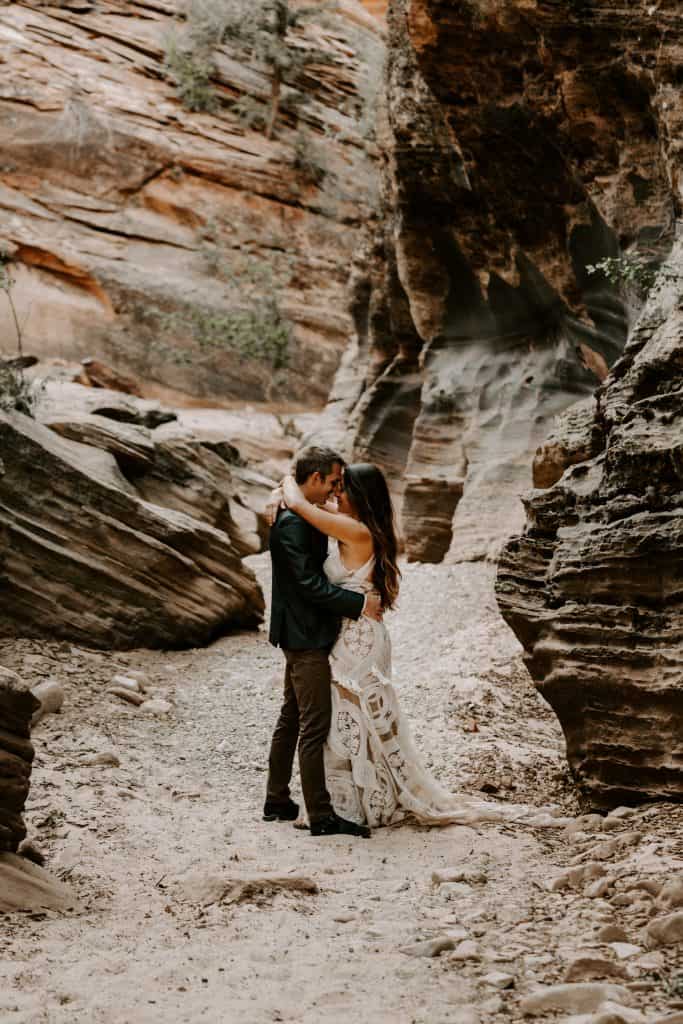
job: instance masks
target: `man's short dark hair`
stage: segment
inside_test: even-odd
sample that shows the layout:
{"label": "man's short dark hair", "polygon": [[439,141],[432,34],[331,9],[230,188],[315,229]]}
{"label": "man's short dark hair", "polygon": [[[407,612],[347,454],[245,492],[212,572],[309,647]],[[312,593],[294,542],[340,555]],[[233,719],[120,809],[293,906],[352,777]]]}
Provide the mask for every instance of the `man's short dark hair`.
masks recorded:
{"label": "man's short dark hair", "polygon": [[319,472],[322,477],[326,477],[333,471],[335,464],[344,465],[344,459],[339,453],[328,447],[315,445],[304,448],[296,459],[294,469],[295,480],[299,484],[304,483],[314,472]]}

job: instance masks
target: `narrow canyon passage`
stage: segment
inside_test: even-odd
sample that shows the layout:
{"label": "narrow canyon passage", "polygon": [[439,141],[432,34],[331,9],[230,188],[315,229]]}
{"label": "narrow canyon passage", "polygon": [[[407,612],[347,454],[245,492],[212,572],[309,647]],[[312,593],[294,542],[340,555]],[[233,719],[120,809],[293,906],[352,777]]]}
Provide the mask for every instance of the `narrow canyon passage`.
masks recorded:
{"label": "narrow canyon passage", "polygon": [[[613,978],[595,984],[625,1005],[662,1010],[671,994],[652,976],[675,976],[675,954],[641,948],[636,935],[644,892],[615,904],[551,882],[575,859],[592,860],[595,843],[620,839],[602,859],[606,873],[617,859],[619,878],[680,868],[681,809],[658,808],[654,826],[647,809],[615,817],[607,840],[594,817],[546,829],[518,823],[430,829],[407,826],[376,831],[370,841],[333,837],[315,840],[287,825],[260,821],[268,744],[280,697],[280,656],[260,632],[225,637],[206,650],[104,654],[58,644],[5,643],[2,660],[25,673],[49,674],[63,682],[68,695],[62,714],[46,719],[34,732],[37,754],[27,818],[29,834],[49,855],[49,868],[72,886],[86,907],[80,916],[16,915],[4,919],[0,936],[0,1018],[13,1024],[134,1024],[168,1022],[368,1021],[424,1024],[522,1020],[522,1001],[541,983],[561,982],[573,968],[579,981],[587,956],[613,961]],[[397,689],[425,758],[445,785],[479,794],[482,787],[517,803],[554,804],[564,820],[581,810],[566,773],[559,726],[522,669],[519,646],[494,609],[491,569],[480,565],[406,566],[401,606],[391,617]],[[115,673],[143,671],[150,691],[175,705],[168,715],[148,715],[104,692]],[[621,960],[595,935],[610,924],[632,944],[629,962]],[[249,560],[267,585],[268,556]],[[301,880],[302,891],[281,886],[277,880]]]}

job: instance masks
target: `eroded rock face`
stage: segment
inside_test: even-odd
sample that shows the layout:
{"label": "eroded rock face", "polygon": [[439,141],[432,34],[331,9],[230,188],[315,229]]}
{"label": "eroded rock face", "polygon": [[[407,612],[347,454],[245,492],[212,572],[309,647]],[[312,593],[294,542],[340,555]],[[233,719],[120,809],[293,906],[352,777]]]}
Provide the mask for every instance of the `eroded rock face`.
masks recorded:
{"label": "eroded rock face", "polygon": [[593,391],[622,350],[640,303],[585,267],[633,249],[661,257],[670,250],[679,195],[681,109],[679,76],[683,15],[676,1],[622,5],[606,0],[536,4],[521,0],[394,0],[389,9],[389,54],[386,119],[383,127],[385,228],[357,265],[354,290],[355,350],[341,368],[326,419],[330,437],[342,437],[347,450],[387,465],[400,498],[409,557],[431,560],[490,557],[523,519],[517,496],[528,486],[530,461],[558,413]]}
{"label": "eroded rock face", "polygon": [[[223,46],[215,54],[216,72],[211,86],[222,105],[216,114],[193,113],[182,106],[163,69],[168,36],[183,27],[175,12],[184,4],[106,0],[95,5],[47,5],[38,0],[0,6],[0,131],[3,155],[0,170],[1,244],[13,255],[14,294],[28,347],[42,357],[98,357],[143,379],[204,397],[325,399],[350,327],[344,300],[349,265],[360,228],[373,215],[377,160],[360,124],[368,77],[382,65],[383,27],[354,0],[343,0],[325,20],[302,29],[296,45],[325,54],[320,69],[312,65],[303,89],[307,100],[295,118],[286,108],[288,85],[283,87],[283,111],[273,139],[245,127],[231,105],[242,95],[266,102],[272,83],[252,61]],[[256,278],[265,296],[278,292],[281,315],[293,324],[297,341],[288,347],[289,368],[231,351],[219,318],[236,306],[254,311],[249,291]],[[13,338],[12,323],[5,303],[0,303],[0,330]]]}
{"label": "eroded rock face", "polygon": [[17,674],[0,666],[0,852],[14,852],[26,834],[22,814],[29,790],[31,769],[34,753],[30,739],[32,715],[40,704]]}
{"label": "eroded rock face", "polygon": [[[229,486],[229,469],[220,462],[218,479],[212,452],[203,461],[188,447],[151,446],[152,430],[134,453],[122,455],[122,444],[130,445],[128,423],[125,436],[117,438],[114,420],[108,430],[80,420],[77,427],[89,444],[75,442],[20,414],[1,414],[0,419],[0,636],[60,637],[88,645],[109,647],[201,645],[229,628],[255,626],[262,620],[264,603],[253,573],[241,562],[241,555],[260,547],[255,516],[251,536],[231,517],[229,497],[219,489]],[[150,498],[165,501],[165,507],[144,499],[146,489],[151,489]],[[61,434],[69,434],[68,424],[61,423]]]}
{"label": "eroded rock face", "polygon": [[[668,276],[655,289],[625,351],[600,391],[590,420],[584,416],[583,448],[594,455],[569,467],[551,488],[533,491],[525,499],[527,526],[523,535],[510,541],[504,549],[498,572],[497,595],[502,614],[525,647],[527,666],[539,689],[558,715],[567,740],[567,755],[574,774],[596,804],[607,805],[656,798],[683,800],[683,243],[678,243],[668,264]],[[565,450],[582,447],[574,424]],[[557,429],[555,449],[562,440]]]}

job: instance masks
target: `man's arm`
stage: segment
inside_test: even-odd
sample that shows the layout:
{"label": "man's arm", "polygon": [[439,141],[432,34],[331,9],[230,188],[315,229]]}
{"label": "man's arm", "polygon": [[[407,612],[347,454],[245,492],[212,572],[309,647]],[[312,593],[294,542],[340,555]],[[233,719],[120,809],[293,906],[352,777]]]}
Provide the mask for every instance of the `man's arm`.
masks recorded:
{"label": "man's arm", "polygon": [[279,519],[275,528],[277,532],[277,542],[285,557],[293,579],[305,600],[329,611],[339,617],[358,619],[364,611],[365,595],[333,585],[317,566],[309,545],[308,528],[304,521],[293,515],[288,515],[283,519]]}

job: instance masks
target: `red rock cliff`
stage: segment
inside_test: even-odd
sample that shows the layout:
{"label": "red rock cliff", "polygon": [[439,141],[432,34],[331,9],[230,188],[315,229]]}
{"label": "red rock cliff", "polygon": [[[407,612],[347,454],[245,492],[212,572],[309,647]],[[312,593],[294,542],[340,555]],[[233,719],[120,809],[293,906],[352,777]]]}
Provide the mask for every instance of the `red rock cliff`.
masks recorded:
{"label": "red rock cliff", "polygon": [[[24,0],[0,8],[0,241],[14,258],[15,297],[24,326],[26,347],[41,356],[78,357],[94,355],[166,385],[212,397],[324,399],[350,328],[344,300],[348,271],[360,226],[372,216],[375,176],[373,151],[359,126],[372,75],[383,59],[382,29],[355,0],[346,0],[321,24],[309,24],[296,32],[295,45],[322,55],[307,67],[298,117],[284,103],[273,140],[243,125],[234,109],[235,100],[266,101],[271,89],[267,74],[223,45],[215,51],[212,86],[220,106],[217,113],[192,113],[183,107],[163,68],[170,33],[183,29],[171,0],[47,4]],[[272,367],[262,360],[239,356],[220,343],[224,311],[241,302],[251,312],[250,295],[279,291],[281,313],[295,327],[296,341],[288,350],[289,368]],[[12,345],[11,325],[2,303],[0,327]]]}

